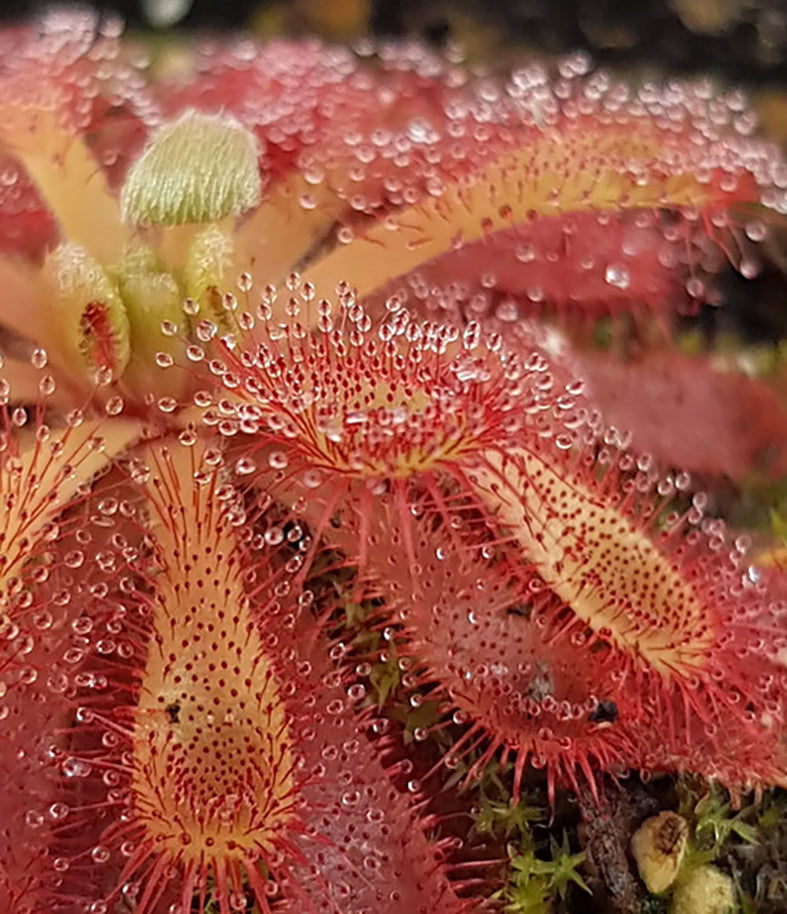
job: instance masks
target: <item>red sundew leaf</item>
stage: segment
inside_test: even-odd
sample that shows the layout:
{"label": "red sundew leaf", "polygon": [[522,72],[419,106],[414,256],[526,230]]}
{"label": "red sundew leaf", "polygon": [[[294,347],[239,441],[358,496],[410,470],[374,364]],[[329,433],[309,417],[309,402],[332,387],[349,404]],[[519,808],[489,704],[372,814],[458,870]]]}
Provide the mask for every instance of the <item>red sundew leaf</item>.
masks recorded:
{"label": "red sundew leaf", "polygon": [[[450,757],[460,756],[471,746],[486,746],[473,775],[497,752],[515,757],[515,792],[526,764],[547,768],[550,795],[558,782],[577,789],[580,776],[595,790],[598,771],[692,771],[717,778],[734,789],[787,782],[787,674],[784,663],[787,634],[784,572],[758,586],[745,565],[745,543],[732,540],[718,521],[703,520],[699,508],[664,519],[661,532],[653,519],[669,488],[641,472],[633,487],[630,467],[552,457],[551,467],[564,477],[549,483],[549,472],[537,469],[536,450],[526,460],[528,471],[514,484],[507,469],[494,474],[498,499],[517,498],[526,506],[525,531],[512,531],[524,548],[518,559],[499,540],[512,533],[510,508],[500,509],[499,530],[485,520],[486,534],[458,505],[452,517],[424,503],[407,547],[395,505],[387,498],[375,503],[362,572],[385,602],[380,617],[404,626],[400,650],[425,667],[424,682],[439,682],[470,727]],[[350,511],[330,532],[331,543],[355,563],[360,552],[358,520]],[[504,495],[509,484],[518,494]]]}
{"label": "red sundew leaf", "polygon": [[[784,167],[776,148],[741,136],[735,129],[720,127],[734,118],[725,103],[704,102],[702,86],[682,85],[660,90],[650,85],[636,94],[601,75],[551,84],[542,72],[537,92],[526,89],[524,105],[538,110],[539,116],[520,129],[512,128],[510,148],[456,181],[446,181],[438,195],[418,199],[409,207],[402,207],[381,223],[362,225],[341,244],[304,272],[307,280],[321,285],[330,275],[342,275],[356,286],[361,297],[464,244],[468,244],[539,217],[556,217],[577,213],[672,210],[677,223],[669,229],[668,237],[692,236],[701,228],[712,238],[719,237],[730,224],[728,209],[738,202],[764,202],[779,209],[784,195],[777,189]],[[496,95],[502,109],[514,107],[500,86]],[[469,149],[474,145],[471,136],[460,141]],[[522,267],[522,285],[527,287],[527,271]],[[560,292],[557,271],[552,275]],[[744,132],[743,120],[734,126]],[[484,270],[478,260],[479,279]]]}
{"label": "red sundew leaf", "polygon": [[[411,482],[435,491],[442,481],[453,480],[456,499],[478,504],[466,474],[489,449],[504,451],[520,430],[525,436],[559,435],[591,421],[581,402],[581,386],[572,385],[565,369],[547,353],[547,335],[533,325],[521,324],[511,336],[517,348],[504,351],[499,333],[484,339],[480,325],[470,322],[461,333],[456,326],[417,321],[394,304],[386,317],[374,322],[344,286],[336,304],[324,299],[314,305],[314,291],[292,279],[290,302],[291,323],[283,323],[273,317],[274,289],[266,290],[256,320],[244,312],[238,318],[239,333],[209,341],[219,328],[204,327],[207,345],[199,350],[209,361],[215,380],[194,398],[203,423],[229,438],[242,431],[238,456],[248,464],[247,473],[265,474],[281,498],[304,499],[316,542],[324,535],[330,537],[329,520],[334,511],[357,500],[361,515],[369,517],[373,501],[387,488],[394,494],[403,519],[409,515]],[[310,311],[319,313],[317,334],[306,334],[299,319]],[[361,550],[366,537],[361,527]]]}
{"label": "red sundew leaf", "polygon": [[[65,748],[74,713],[74,697],[81,689],[105,689],[107,680],[84,671],[92,650],[105,647],[111,637],[113,605],[109,600],[99,604],[95,599],[106,592],[102,586],[105,573],[97,570],[92,557],[106,563],[107,558],[105,529],[89,523],[88,503],[81,496],[58,506],[59,512],[44,536],[30,544],[26,562],[3,595],[0,652],[0,768],[3,773],[3,788],[0,803],[0,897],[8,914],[36,914],[49,908],[48,899],[52,886],[52,873],[63,872],[63,861],[49,855],[54,838],[70,809],[58,801],[58,777],[77,773],[77,768]],[[97,608],[92,618],[84,613],[87,605]],[[112,491],[104,479],[101,490]]]}
{"label": "red sundew leaf", "polygon": [[623,362],[608,353],[575,352],[578,373],[586,379],[588,396],[601,412],[606,423],[631,432],[633,449],[651,454],[663,465],[684,468],[700,474],[717,475],[725,474],[739,480],[755,470],[775,478],[787,472],[787,411],[775,392],[764,383],[734,371],[718,370],[707,358],[690,358],[673,351],[645,352],[642,357]]}
{"label": "red sundew leaf", "polygon": [[689,302],[682,273],[691,241],[688,227],[672,236],[664,232],[664,220],[654,211],[621,213],[574,213],[522,223],[467,244],[459,243],[406,275],[386,283],[367,298],[365,304],[375,313],[392,294],[406,305],[443,319],[496,317],[505,324],[546,308],[568,318],[592,321],[600,316],[632,312],[638,307],[651,313],[672,314],[680,301]]}
{"label": "red sundew leaf", "polygon": [[[761,569],[752,567],[747,570],[740,581],[737,595],[743,619],[722,637],[730,645],[726,652],[727,674],[731,682],[746,683],[740,694],[734,718],[743,718],[745,726],[731,725],[731,715],[722,713],[711,715],[703,714],[704,696],[673,695],[670,706],[664,707],[653,701],[648,712],[654,721],[667,718],[669,726],[662,725],[645,737],[642,764],[648,770],[695,770],[733,787],[773,783],[784,785],[787,778],[787,717],[785,695],[787,688],[785,640],[787,636],[787,572],[783,569]],[[701,694],[701,682],[689,682],[689,689]],[[717,588],[723,592],[724,584]]]}
{"label": "red sundew leaf", "polygon": [[[512,144],[509,110],[493,116],[478,87],[465,87],[467,77],[417,45],[383,49],[374,65],[359,60],[346,49],[325,47],[316,42],[276,42],[258,49],[248,44],[217,49],[210,47],[205,55],[197,54],[194,69],[183,86],[165,80],[158,90],[163,107],[172,116],[191,105],[202,111],[226,110],[253,129],[260,142],[262,171],[269,183],[266,200],[236,235],[236,269],[249,270],[259,280],[280,280],[295,264],[318,257],[323,246],[333,244],[336,227],[380,217],[440,191],[443,186],[475,170]],[[478,135],[473,143],[458,144],[457,135]],[[260,258],[260,240],[266,251]]]}
{"label": "red sundew leaf", "polygon": [[[651,761],[662,750],[660,767],[669,768],[678,758],[689,759],[699,773],[724,777],[731,786],[787,782],[784,747],[787,676],[781,657],[787,638],[784,609],[772,589],[753,587],[746,566],[746,542],[730,534],[721,521],[703,517],[704,497],[696,494],[692,508],[683,515],[664,513],[676,487],[688,487],[688,474],[660,478],[650,458],[638,458],[592,442],[563,452],[545,441],[540,448],[512,449],[502,458],[490,452],[488,468],[477,468],[474,478],[480,493],[502,527],[520,547],[525,582],[535,573],[573,612],[579,622],[616,647],[620,672],[639,697],[648,726],[641,735],[630,734]],[[740,740],[727,740],[723,734],[732,726],[739,728]],[[654,748],[652,733],[655,726],[665,737]]]}
{"label": "red sundew leaf", "polygon": [[[135,581],[111,569],[106,582],[121,602],[111,645],[96,644],[88,669],[112,682],[112,690],[81,696],[68,750],[80,779],[62,779],[58,800],[70,810],[51,851],[70,865],[62,877],[50,873],[49,911],[66,913],[79,905],[107,911],[120,894],[135,899],[138,914],[163,914],[173,902],[204,912],[209,893],[223,914],[237,909],[247,884],[261,910],[359,913],[372,907],[393,914],[438,910],[459,914],[471,909],[455,895],[409,799],[394,789],[377,750],[366,740],[370,721],[359,713],[346,674],[332,668],[323,643],[309,636],[308,596],[292,586],[292,575],[302,562],[296,551],[283,567],[270,548],[253,546],[255,520],[243,517],[238,491],[218,481],[219,452],[173,444],[148,450],[149,466],[137,461],[128,466],[146,498],[137,505],[138,516],[147,518],[153,540],[153,565],[138,556]],[[283,540],[270,526],[264,538],[271,543]],[[89,617],[101,604],[85,605]]]}
{"label": "red sundew leaf", "polygon": [[[415,536],[413,561],[401,561],[405,543],[394,506],[384,501],[376,505],[362,574],[372,594],[383,599],[381,619],[403,625],[404,633],[397,650],[425,668],[423,681],[440,683],[456,710],[454,716],[470,726],[460,741],[444,758],[448,764],[462,757],[470,746],[482,744],[484,749],[468,777],[478,776],[494,753],[515,760],[514,795],[519,796],[521,778],[528,765],[546,769],[551,801],[557,784],[577,788],[585,780],[596,795],[598,771],[624,770],[641,751],[634,734],[643,723],[642,697],[622,673],[623,662],[609,642],[592,634],[534,575],[526,587],[512,572],[504,551],[493,546],[479,547],[473,522],[457,511],[448,526],[424,503]],[[356,520],[348,514],[341,528],[331,529],[331,543],[346,554],[351,565],[358,553]]]}

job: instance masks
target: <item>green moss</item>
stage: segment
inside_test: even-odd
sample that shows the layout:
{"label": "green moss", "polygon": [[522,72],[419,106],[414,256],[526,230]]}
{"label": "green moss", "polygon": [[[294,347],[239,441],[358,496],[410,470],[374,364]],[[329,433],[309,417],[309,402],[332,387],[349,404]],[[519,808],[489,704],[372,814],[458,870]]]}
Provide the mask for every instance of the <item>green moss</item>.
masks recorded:
{"label": "green moss", "polygon": [[586,859],[585,851],[572,854],[565,832],[559,845],[554,838],[550,837],[550,859],[542,859],[532,847],[520,852],[513,844],[509,845],[510,867],[508,884],[493,896],[504,902],[504,911],[508,914],[545,914],[553,910],[552,903],[556,897],[565,899],[572,884],[590,895],[590,890],[579,871]]}

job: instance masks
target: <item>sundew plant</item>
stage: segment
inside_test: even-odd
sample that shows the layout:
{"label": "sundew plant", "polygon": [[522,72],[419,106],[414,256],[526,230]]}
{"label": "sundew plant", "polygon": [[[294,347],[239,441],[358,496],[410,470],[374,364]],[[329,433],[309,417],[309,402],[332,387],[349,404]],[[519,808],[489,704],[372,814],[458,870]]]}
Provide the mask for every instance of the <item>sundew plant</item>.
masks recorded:
{"label": "sundew plant", "polygon": [[[201,40],[156,55],[110,20],[67,11],[0,33],[0,910],[5,914],[458,914],[645,909],[648,898],[609,823],[606,846],[618,846],[624,891],[614,893],[598,839],[627,791],[669,806],[669,784],[726,792],[729,813],[787,788],[787,583],[778,526],[729,524],[730,491],[759,502],[759,518],[787,473],[784,368],[778,351],[745,361],[699,341],[692,315],[725,304],[720,273],[752,278],[787,210],[787,161],[763,138],[741,92],[709,81],[623,80],[579,54],[490,76],[415,44],[362,41],[351,49],[303,41]],[[680,882],[672,910],[706,890]]]}

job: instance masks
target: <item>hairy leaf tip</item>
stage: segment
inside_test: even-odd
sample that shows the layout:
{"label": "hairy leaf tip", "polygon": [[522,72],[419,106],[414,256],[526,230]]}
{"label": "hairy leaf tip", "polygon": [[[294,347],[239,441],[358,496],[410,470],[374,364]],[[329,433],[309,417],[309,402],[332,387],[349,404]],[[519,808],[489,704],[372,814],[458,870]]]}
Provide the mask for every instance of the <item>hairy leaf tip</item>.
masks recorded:
{"label": "hairy leaf tip", "polygon": [[154,135],[142,157],[132,166],[121,194],[122,219],[129,223],[163,225],[212,222],[241,213],[257,205],[261,195],[261,179],[258,166],[259,146],[252,133],[226,118],[201,114],[192,110],[187,112],[176,121],[166,124]]}

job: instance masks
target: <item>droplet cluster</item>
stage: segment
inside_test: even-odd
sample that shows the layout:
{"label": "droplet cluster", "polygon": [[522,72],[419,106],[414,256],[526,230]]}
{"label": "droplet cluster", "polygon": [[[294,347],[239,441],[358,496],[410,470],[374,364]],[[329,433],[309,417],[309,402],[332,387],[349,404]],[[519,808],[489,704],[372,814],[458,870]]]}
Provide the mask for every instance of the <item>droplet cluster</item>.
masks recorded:
{"label": "droplet cluster", "polygon": [[[275,525],[253,536],[237,490],[227,481],[219,453],[198,444],[154,445],[128,464],[128,498],[134,509],[124,525],[104,498],[102,516],[115,519],[113,540],[139,541],[122,576],[109,575],[110,593],[99,594],[102,605],[115,590],[114,637],[90,642],[84,666],[113,684],[112,690],[81,690],[67,744],[61,749],[56,801],[64,811],[52,852],[65,862],[53,896],[53,911],[111,904],[119,895],[134,898],[139,912],[158,911],[165,896],[186,910],[196,896],[201,911],[210,899],[224,912],[236,910],[248,889],[264,911],[274,898],[284,907],[307,899],[314,910],[362,911],[385,902],[388,911],[427,911],[438,902],[449,912],[462,909],[415,822],[409,800],[397,792],[367,736],[371,721],[357,709],[361,695],[315,646],[308,611],[311,593],[292,586],[292,576],[302,563],[303,533],[291,526],[287,536],[290,558],[269,547]],[[423,872],[423,880],[396,883],[397,872]],[[89,616],[102,612],[86,605]]]}
{"label": "droplet cluster", "polygon": [[[521,352],[503,352],[500,334],[485,334],[479,323],[471,322],[465,328],[416,320],[395,298],[389,299],[384,317],[374,320],[346,284],[340,284],[336,298],[314,301],[314,290],[292,273],[289,284],[293,291],[285,307],[293,317],[287,324],[274,319],[272,312],[279,294],[274,286],[265,289],[255,314],[243,311],[238,315],[239,333],[223,339],[217,326],[203,321],[200,331],[212,348],[190,354],[199,360],[215,355],[208,366],[228,395],[227,402],[242,401],[234,413],[202,391],[195,396],[195,405],[207,410],[203,420],[230,434],[240,431],[285,448],[269,456],[272,468],[285,468],[292,453],[313,470],[361,478],[405,477],[446,467],[469,459],[514,434],[532,416],[533,426],[551,406],[555,381],[539,343],[538,332],[522,330]],[[574,398],[565,393],[559,407],[567,414],[574,405]],[[312,335],[304,329],[315,320],[318,328]]]}
{"label": "droplet cluster", "polygon": [[[305,42],[204,41],[155,58],[121,37],[118,23],[77,13],[49,13],[35,26],[0,32],[0,758],[0,909],[15,914],[310,912],[314,914],[467,914],[486,909],[496,869],[470,860],[478,878],[463,880],[449,864],[458,837],[434,810],[434,795],[463,764],[471,784],[495,757],[513,797],[542,770],[550,803],[562,787],[602,799],[605,774],[693,771],[737,789],[787,783],[787,589],[783,569],[753,566],[747,537],[733,533],[684,469],[741,476],[784,440],[784,421],[763,417],[750,450],[732,443],[748,403],[773,404],[757,379],[728,381],[729,407],[714,413],[714,456],[703,450],[710,435],[703,384],[716,393],[714,364],[648,347],[673,335],[675,317],[723,300],[712,279],[726,261],[752,278],[773,219],[786,211],[787,168],[777,150],[758,138],[744,96],[704,82],[622,83],[581,54],[491,78],[413,45],[362,42],[352,51]],[[594,359],[645,350],[636,368],[609,367],[632,388],[611,405]],[[637,387],[651,363],[668,372],[678,407]],[[382,696],[373,672],[395,664],[397,696]],[[426,701],[435,705],[434,721],[403,731]],[[201,161],[231,137],[235,155]],[[611,338],[604,357],[587,345],[603,331]],[[669,435],[646,424],[660,404]]]}

